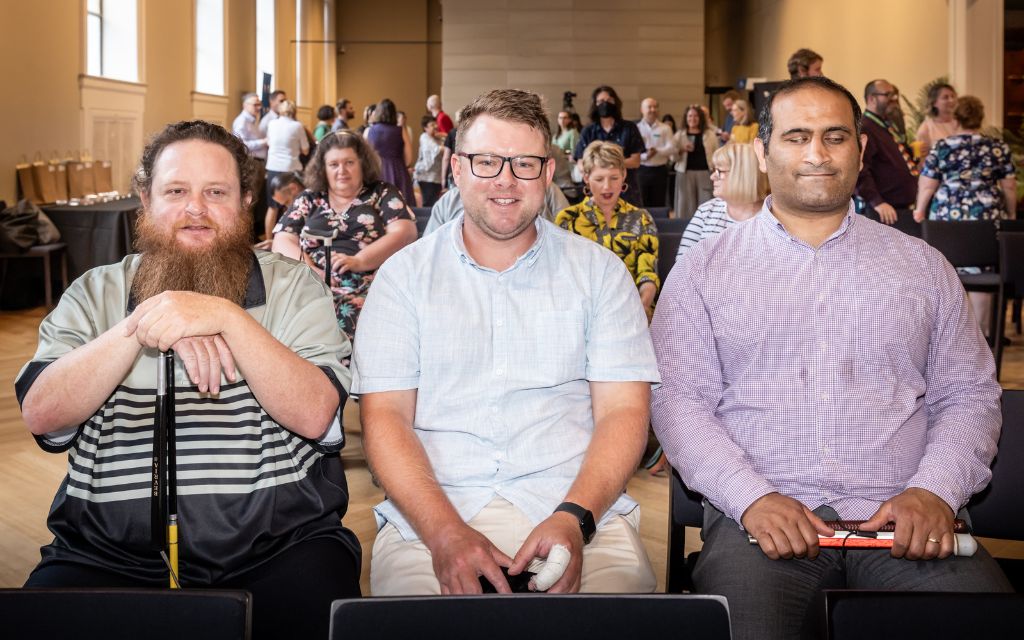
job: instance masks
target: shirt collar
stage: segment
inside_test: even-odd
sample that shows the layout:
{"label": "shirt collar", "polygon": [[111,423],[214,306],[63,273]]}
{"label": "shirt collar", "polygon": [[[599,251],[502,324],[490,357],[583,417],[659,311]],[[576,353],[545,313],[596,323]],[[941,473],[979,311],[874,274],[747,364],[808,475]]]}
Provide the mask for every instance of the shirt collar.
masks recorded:
{"label": "shirt collar", "polygon": [[[771,210],[773,199],[773,195],[768,195],[765,199],[761,210],[757,217],[769,229],[787,239],[803,243],[789,233]],[[854,204],[851,197],[848,209],[843,221],[838,229],[822,243],[821,247],[846,234],[854,223],[856,217]]]}
{"label": "shirt collar", "polygon": [[[247,287],[244,299],[241,305],[243,309],[248,309],[257,307],[266,304],[266,294],[265,283],[257,255],[254,251],[252,254],[252,262],[249,273]],[[133,291],[129,288],[129,295],[127,304],[126,315],[130,315],[135,309],[137,305]]]}
{"label": "shirt collar", "polygon": [[[544,245],[545,238],[549,231],[547,227],[549,223],[538,214],[534,221],[534,225],[537,232],[536,240],[527,251],[517,259],[515,263],[505,271],[509,272],[515,269],[521,264],[532,266],[537,260]],[[464,244],[463,229],[465,215],[464,211],[459,213],[455,223],[451,225],[451,236],[453,248],[462,262],[469,264],[479,270],[489,271],[493,272],[495,270],[479,265],[470,255]]]}

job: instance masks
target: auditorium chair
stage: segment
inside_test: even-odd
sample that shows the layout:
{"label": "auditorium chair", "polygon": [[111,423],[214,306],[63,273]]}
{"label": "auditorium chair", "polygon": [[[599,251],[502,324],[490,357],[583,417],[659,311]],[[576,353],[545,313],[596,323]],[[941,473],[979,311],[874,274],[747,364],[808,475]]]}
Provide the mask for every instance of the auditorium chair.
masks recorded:
{"label": "auditorium chair", "polygon": [[[998,271],[1000,259],[996,223],[992,220],[950,221],[925,219],[922,225],[922,238],[930,245],[941,252],[954,267],[978,267],[984,269],[980,274],[960,274],[960,280],[967,291],[989,292],[993,294],[989,336],[997,336],[997,306],[1002,284]],[[993,348],[998,360],[1002,349],[1001,340],[992,340]]]}
{"label": "auditorium chair", "polygon": [[670,272],[675,263],[676,256],[681,239],[682,233],[674,232],[659,231],[658,275],[663,287]]}
{"label": "auditorium chair", "polygon": [[668,556],[666,586],[667,593],[680,593],[686,591],[693,591],[691,572],[699,556],[699,551],[685,556],[686,538],[686,527],[702,528],[703,516],[702,496],[686,487],[676,469],[671,469],[669,492],[670,507],[667,543],[667,552]]}
{"label": "auditorium chair", "polygon": [[[1021,321],[1020,302],[1024,295],[1024,231],[1009,232],[1001,229],[998,235],[1000,258],[1000,275],[1002,282],[997,308],[996,335],[1002,337],[1005,332],[1006,305],[1011,300],[1015,301],[1013,313],[1017,328],[1017,333],[1021,334]],[[995,353],[996,361],[997,379],[1000,375],[1004,345],[1000,344]]]}
{"label": "auditorium chair", "polygon": [[[992,466],[992,479],[987,487],[973,497],[968,506],[974,535],[982,537],[1018,541],[1024,541],[1024,510],[1019,492],[1024,484],[1024,390],[1004,390],[1002,397],[1002,427],[997,454]],[[1017,591],[1024,594],[1024,560],[999,558],[998,562]]]}
{"label": "auditorium chair", "polygon": [[505,595],[411,597],[383,597],[334,601],[331,612],[331,640],[347,640],[353,638],[485,638],[489,640],[564,640],[573,638],[592,640],[636,638],[658,638],[727,640],[732,636],[727,601],[720,596],[669,595],[515,594]]}
{"label": "auditorium chair", "polygon": [[7,640],[35,640],[41,638],[72,638],[82,640],[247,640],[251,633],[251,597],[247,592],[191,589],[180,590],[132,589],[0,589],[0,620],[4,630],[1,636]]}
{"label": "auditorium chair", "polygon": [[668,219],[669,215],[669,207],[649,207],[645,208],[652,217],[658,220]]}
{"label": "auditorium chair", "polygon": [[654,221],[659,233],[664,232],[672,232],[682,234],[690,221],[677,218],[659,218]]}
{"label": "auditorium chair", "polygon": [[429,221],[431,213],[431,208],[423,207],[413,207],[412,209],[416,219],[416,224],[418,232],[418,237],[422,237],[424,231]]}
{"label": "auditorium chair", "polygon": [[934,640],[938,638],[993,639],[1024,638],[1024,595],[1016,594],[838,590],[825,590],[827,638],[831,640],[862,640],[866,637],[895,638],[902,640]]}

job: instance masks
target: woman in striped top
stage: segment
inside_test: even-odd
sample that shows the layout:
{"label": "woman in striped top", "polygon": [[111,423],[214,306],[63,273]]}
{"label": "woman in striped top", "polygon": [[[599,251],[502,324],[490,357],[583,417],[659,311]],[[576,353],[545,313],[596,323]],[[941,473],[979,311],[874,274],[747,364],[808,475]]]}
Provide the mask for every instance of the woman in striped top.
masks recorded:
{"label": "woman in striped top", "polygon": [[712,157],[713,170],[711,174],[714,198],[701,205],[687,226],[681,239],[676,260],[681,258],[687,249],[703,239],[717,235],[733,224],[751,218],[757,214],[768,191],[766,175],[759,169],[756,156],[750,144],[731,143],[716,150]]}

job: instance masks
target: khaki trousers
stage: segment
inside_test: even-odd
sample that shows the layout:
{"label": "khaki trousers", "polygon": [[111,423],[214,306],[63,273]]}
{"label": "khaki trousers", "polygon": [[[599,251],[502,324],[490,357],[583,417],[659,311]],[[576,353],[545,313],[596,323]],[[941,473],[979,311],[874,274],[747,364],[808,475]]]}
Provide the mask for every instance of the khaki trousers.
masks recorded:
{"label": "khaki trousers", "polygon": [[[599,528],[591,542],[584,548],[581,593],[649,593],[655,590],[657,581],[638,531],[640,511],[639,506],[627,515],[614,517]],[[378,532],[372,551],[370,583],[372,596],[440,595],[440,585],[434,572],[430,552],[421,540],[405,541],[395,526],[389,523]],[[467,524],[488,538],[499,549],[512,558],[535,527],[520,510],[503,498],[496,497]],[[535,571],[539,560],[527,568]]]}

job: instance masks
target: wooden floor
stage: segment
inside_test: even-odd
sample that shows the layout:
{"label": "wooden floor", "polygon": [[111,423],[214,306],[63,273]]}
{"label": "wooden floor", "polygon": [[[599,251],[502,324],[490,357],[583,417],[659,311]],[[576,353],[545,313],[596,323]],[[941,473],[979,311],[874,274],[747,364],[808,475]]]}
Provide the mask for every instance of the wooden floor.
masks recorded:
{"label": "wooden floor", "polygon": [[[0,312],[0,587],[19,587],[39,559],[39,547],[50,540],[45,521],[52,498],[66,471],[66,456],[43,453],[36,445],[22,423],[13,388],[13,379],[34,353],[37,342],[37,328],[46,311],[40,308],[21,312]],[[363,593],[369,594],[368,576],[369,557],[376,529],[371,507],[382,499],[382,493],[372,483],[362,453],[358,422],[358,408],[350,402],[344,417],[349,443],[343,453],[350,490],[350,506],[344,521],[357,535],[364,548],[362,579]],[[668,510],[668,480],[663,477],[652,477],[642,470],[635,474],[627,490],[642,506],[641,534],[659,581],[659,591],[664,591]],[[1006,350],[1002,381],[1004,388],[1024,388],[1024,337]],[[994,554],[1024,558],[1024,545],[994,542],[986,545]],[[698,539],[696,535],[687,535],[688,542]]]}

